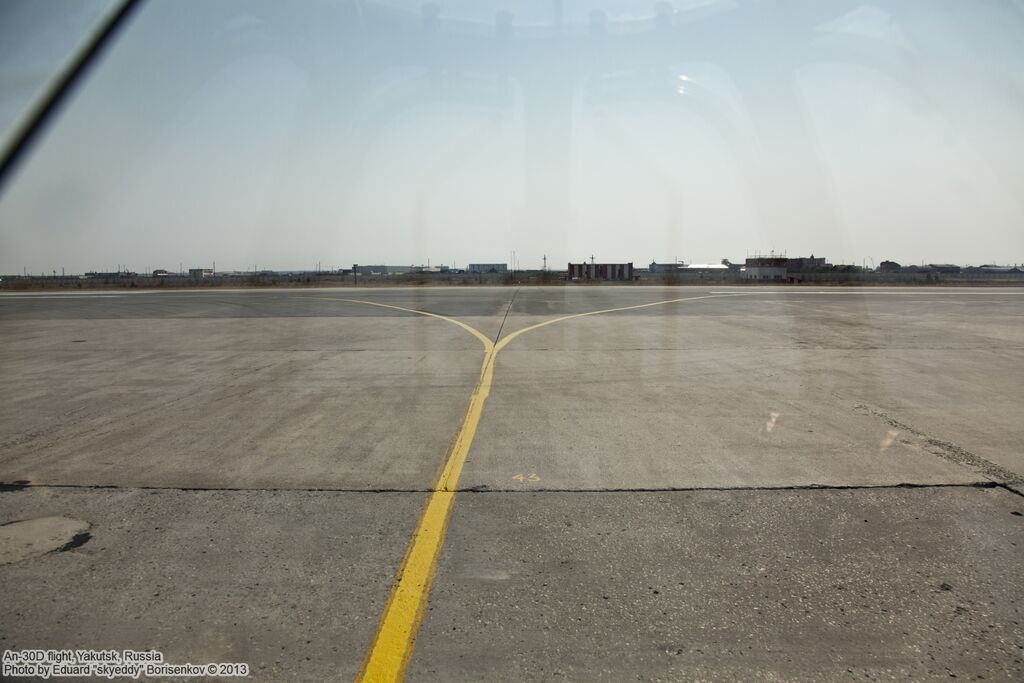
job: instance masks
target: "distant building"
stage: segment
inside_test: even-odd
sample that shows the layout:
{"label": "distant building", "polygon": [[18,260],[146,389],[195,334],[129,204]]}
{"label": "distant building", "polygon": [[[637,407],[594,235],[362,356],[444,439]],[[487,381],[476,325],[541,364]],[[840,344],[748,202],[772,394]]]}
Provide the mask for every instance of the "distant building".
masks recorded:
{"label": "distant building", "polygon": [[113,278],[127,278],[136,277],[138,273],[127,271],[104,272],[90,271],[84,274],[84,279],[97,279],[102,278],[106,279]]}
{"label": "distant building", "polygon": [[1009,265],[985,264],[975,267],[968,266],[962,269],[961,276],[969,278],[996,279],[1007,279],[1020,280],[1024,279],[1024,271],[1021,267]]}
{"label": "distant building", "polygon": [[718,272],[728,272],[731,266],[727,263],[720,263],[718,264],[688,264],[683,270],[686,272],[703,272],[707,273]]}
{"label": "distant building", "polygon": [[897,262],[888,260],[884,260],[879,265],[877,270],[881,273],[899,273],[903,267]]}
{"label": "distant building", "polygon": [[648,269],[651,274],[667,274],[676,273],[688,266],[684,263],[679,262],[671,263],[663,263],[651,262]]}
{"label": "distant building", "polygon": [[969,270],[972,270],[985,274],[1016,274],[1022,272],[1018,267],[1009,265],[1003,266],[992,264],[985,264]]}
{"label": "distant building", "polygon": [[803,257],[789,258],[787,262],[787,270],[790,272],[796,272],[819,271],[827,270],[832,268],[831,264],[828,264],[826,258],[822,257],[815,257],[812,253],[810,257]]}
{"label": "distant building", "polygon": [[634,273],[633,263],[568,263],[568,279],[573,280],[603,280],[630,281],[634,279]]}
{"label": "distant building", "polygon": [[481,274],[494,273],[499,274],[506,273],[508,269],[506,263],[470,263],[466,269],[468,273]]}
{"label": "distant building", "polygon": [[363,265],[353,264],[353,271],[360,275],[383,275],[406,274],[413,272],[413,266],[377,265]]}
{"label": "distant building", "polygon": [[212,269],[206,268],[189,268],[189,277],[195,279],[201,279],[211,277],[214,275]]}
{"label": "distant building", "polygon": [[747,258],[745,263],[744,278],[750,280],[783,280],[787,279],[788,257],[771,255],[767,256],[761,255],[757,255]]}
{"label": "distant building", "polygon": [[928,264],[928,266],[932,272],[943,274],[959,274],[961,270],[960,266],[953,264]]}

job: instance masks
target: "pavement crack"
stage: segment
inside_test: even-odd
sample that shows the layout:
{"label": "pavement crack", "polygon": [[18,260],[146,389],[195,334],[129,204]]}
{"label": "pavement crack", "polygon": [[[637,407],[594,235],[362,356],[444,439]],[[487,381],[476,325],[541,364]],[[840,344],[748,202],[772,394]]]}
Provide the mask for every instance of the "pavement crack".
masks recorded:
{"label": "pavement crack", "polygon": [[870,413],[895,429],[908,433],[924,441],[927,445],[932,447],[928,452],[954,463],[971,468],[977,472],[996,481],[1019,495],[1024,491],[1024,477],[1004,467],[975,454],[954,443],[933,437],[909,425],[894,418],[880,409],[863,403],[859,403],[854,406],[854,410]]}
{"label": "pavement crack", "polygon": [[507,318],[516,296],[519,292],[521,288],[516,288],[509,302],[494,340],[495,345],[500,337],[500,336]]}
{"label": "pavement crack", "polygon": [[843,490],[900,489],[953,488],[1009,488],[999,483],[987,479],[975,482],[955,483],[916,483],[835,485],[831,484],[756,485],[635,487],[564,488],[559,487],[517,488],[493,488],[485,486],[477,486],[457,491],[461,493],[584,493],[588,494],[603,493],[652,493],[722,491],[726,492],[761,491],[810,491]]}
{"label": "pavement crack", "polygon": [[[866,484],[839,485],[833,484],[753,485],[637,487],[604,487],[582,488],[553,487],[521,488],[491,487],[486,484],[454,489],[457,494],[513,493],[518,494],[545,493],[595,494],[608,493],[659,493],[720,491],[724,492],[862,490],[881,489],[974,488],[1001,488],[1017,495],[1024,495],[1021,491],[1007,484],[986,479],[974,482],[958,483],[926,483]],[[441,490],[433,488],[388,487],[372,488],[331,487],[250,487],[206,486],[157,486],[135,485],[39,483],[21,480],[12,482],[0,482],[0,493],[21,491],[34,488],[110,491],[122,490],[192,492],[286,493],[291,492],[379,494],[384,493],[402,493],[431,494]]]}
{"label": "pavement crack", "polygon": [[0,482],[0,493],[20,491],[33,488],[44,489],[115,490],[169,491],[190,492],[304,492],[347,493],[432,493],[435,489],[428,487],[379,487],[375,488],[282,486],[278,487],[209,486],[137,485],[47,483],[19,480],[11,482]]}

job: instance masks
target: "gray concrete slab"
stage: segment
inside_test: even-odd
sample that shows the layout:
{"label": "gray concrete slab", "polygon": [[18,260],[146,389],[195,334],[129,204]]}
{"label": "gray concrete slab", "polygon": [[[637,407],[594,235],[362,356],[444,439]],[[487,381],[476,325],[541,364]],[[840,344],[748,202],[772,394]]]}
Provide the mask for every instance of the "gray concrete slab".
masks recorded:
{"label": "gray concrete slab", "polygon": [[[1008,478],[994,468],[965,467],[956,452],[965,450],[1017,475],[1024,473],[1024,421],[1020,420],[1024,392],[1024,297],[1016,293],[948,292],[873,291],[805,293],[800,290],[758,290],[738,297],[705,299],[568,320],[524,333],[499,354],[491,395],[461,483],[464,487],[594,489],[959,483]],[[506,335],[545,318],[512,312],[504,328]],[[532,291],[522,290],[515,304],[529,310]],[[650,293],[679,299],[680,288]],[[537,474],[532,483],[512,479],[523,472]],[[975,305],[946,304],[958,297]],[[637,301],[631,289],[624,302]]]}
{"label": "gray concrete slab", "polygon": [[251,681],[351,680],[357,672],[388,595],[395,570],[424,501],[424,494],[275,491],[65,490],[44,488],[0,493],[0,522],[54,515],[68,516],[89,521],[91,538],[81,546],[0,567],[4,606],[0,622],[0,649],[157,649],[172,663],[245,662],[252,667]]}
{"label": "gray concrete slab", "polygon": [[301,487],[421,489],[430,485],[479,375],[482,348],[478,340],[453,325],[424,317],[384,313],[383,317],[251,318],[173,320],[159,319],[5,321],[0,331],[0,392],[5,398],[0,417],[0,481],[28,480],[36,483],[192,487]]}
{"label": "gray concrete slab", "polygon": [[408,674],[408,681],[457,680],[521,681],[726,680],[923,680],[956,678],[1010,681],[1024,677],[1024,523],[1022,498],[1001,489],[934,488],[824,491],[742,491],[578,493],[466,493],[459,496],[429,608]]}
{"label": "gray concrete slab", "polygon": [[402,312],[351,305],[338,299],[355,299],[426,310],[444,315],[469,316],[483,319],[503,315],[515,290],[501,287],[393,288],[376,287],[370,288],[343,288],[150,290],[146,291],[120,290],[103,290],[91,292],[0,294],[0,320],[85,319],[113,320],[127,318],[279,318],[302,317],[363,317],[404,316]]}

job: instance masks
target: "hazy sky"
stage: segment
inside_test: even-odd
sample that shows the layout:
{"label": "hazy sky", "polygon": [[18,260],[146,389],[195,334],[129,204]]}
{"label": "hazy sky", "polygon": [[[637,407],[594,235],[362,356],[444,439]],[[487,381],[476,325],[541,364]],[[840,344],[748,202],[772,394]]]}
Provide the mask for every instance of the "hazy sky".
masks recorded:
{"label": "hazy sky", "polygon": [[[164,268],[217,265],[218,270],[368,264],[501,262],[515,249],[522,267],[563,266],[567,260],[716,262],[770,249],[861,264],[862,259],[973,264],[1024,262],[1024,2],[989,0],[763,1],[493,0],[281,2],[147,0],[0,196],[0,272]],[[60,44],[24,39],[5,55],[1,114],[25,96],[8,74],[60,50]],[[67,21],[67,4],[54,3],[51,15],[17,24],[23,37]]]}

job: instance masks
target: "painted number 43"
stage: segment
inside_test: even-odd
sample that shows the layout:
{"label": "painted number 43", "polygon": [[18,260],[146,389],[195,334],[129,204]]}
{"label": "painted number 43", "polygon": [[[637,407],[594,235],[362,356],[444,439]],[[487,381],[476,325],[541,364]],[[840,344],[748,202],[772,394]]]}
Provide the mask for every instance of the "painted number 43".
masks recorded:
{"label": "painted number 43", "polygon": [[540,477],[535,473],[518,473],[511,478],[520,482],[535,482],[540,481]]}

